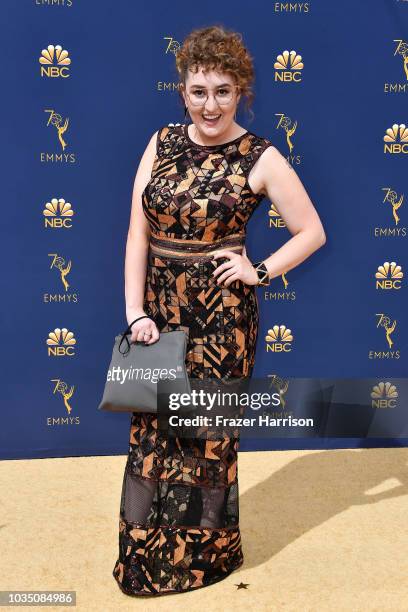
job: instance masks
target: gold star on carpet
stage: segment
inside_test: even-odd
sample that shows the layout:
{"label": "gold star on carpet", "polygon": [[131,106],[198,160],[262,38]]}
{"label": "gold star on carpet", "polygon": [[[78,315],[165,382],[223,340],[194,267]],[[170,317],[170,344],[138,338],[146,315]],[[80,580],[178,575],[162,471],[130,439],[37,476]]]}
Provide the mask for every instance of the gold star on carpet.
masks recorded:
{"label": "gold star on carpet", "polygon": [[234,585],[238,587],[237,590],[242,589],[247,589],[247,586],[249,586],[249,583],[245,583],[241,582],[240,584],[236,584]]}

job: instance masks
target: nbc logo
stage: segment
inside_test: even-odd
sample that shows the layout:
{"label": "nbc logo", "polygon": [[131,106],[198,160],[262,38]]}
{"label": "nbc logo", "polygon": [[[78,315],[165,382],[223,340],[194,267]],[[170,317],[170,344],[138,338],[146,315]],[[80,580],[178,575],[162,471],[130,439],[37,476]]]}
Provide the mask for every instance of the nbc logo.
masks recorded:
{"label": "nbc logo", "polygon": [[302,56],[298,55],[294,50],[290,51],[285,50],[283,53],[278,55],[274,64],[275,72],[275,82],[279,81],[282,82],[300,82],[304,65],[302,61]]}
{"label": "nbc logo", "polygon": [[384,262],[383,265],[378,266],[377,272],[375,273],[376,283],[376,289],[382,289],[386,290],[393,289],[401,289],[401,279],[403,278],[403,274],[401,266],[397,265],[396,262]]}
{"label": "nbc logo", "polygon": [[52,198],[51,201],[46,203],[43,210],[44,222],[44,227],[47,228],[57,229],[62,228],[72,228],[72,218],[74,214],[71,204],[67,202],[62,198]]}
{"label": "nbc logo", "polygon": [[286,227],[286,225],[275,205],[272,202],[268,211],[269,223],[269,228],[281,229]]}
{"label": "nbc logo", "polygon": [[68,55],[68,51],[64,50],[59,44],[55,46],[50,44],[47,48],[42,50],[39,60],[40,65],[40,73],[41,77],[58,78],[58,77],[67,78],[70,76],[70,72],[69,67],[71,63],[71,60]]}
{"label": "nbc logo", "polygon": [[266,344],[266,351],[269,352],[279,353],[282,352],[290,352],[292,349],[291,343],[293,339],[292,331],[284,325],[274,325],[273,328],[269,329],[265,338]]}
{"label": "nbc logo", "polygon": [[397,404],[398,393],[395,385],[389,382],[379,382],[378,384],[373,386],[371,394],[373,408],[395,408]]}
{"label": "nbc logo", "polygon": [[76,340],[73,333],[65,328],[61,329],[57,328],[50,332],[47,339],[46,343],[48,347],[48,356],[52,356],[56,357],[63,356],[69,356],[71,357],[75,355],[74,347],[76,344]]}
{"label": "nbc logo", "polygon": [[393,124],[391,128],[387,128],[386,132],[383,138],[384,142],[384,153],[396,154],[401,153],[408,153],[408,129],[405,124]]}

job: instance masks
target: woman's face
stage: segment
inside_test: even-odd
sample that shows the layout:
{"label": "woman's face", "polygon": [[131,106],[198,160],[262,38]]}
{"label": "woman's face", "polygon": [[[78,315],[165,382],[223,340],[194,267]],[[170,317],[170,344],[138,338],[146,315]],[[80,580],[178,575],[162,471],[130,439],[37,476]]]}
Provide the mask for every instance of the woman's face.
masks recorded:
{"label": "woman's face", "polygon": [[[233,76],[227,73],[220,73],[213,70],[203,74],[202,67],[196,74],[188,70],[185,87],[181,88],[184,100],[192,120],[204,139],[209,138],[218,139],[228,132],[234,124],[234,117],[241,94],[236,86]],[[194,101],[202,103],[197,106]],[[225,104],[229,97],[232,98]],[[215,118],[212,122],[211,117]],[[215,98],[216,94],[219,100]]]}

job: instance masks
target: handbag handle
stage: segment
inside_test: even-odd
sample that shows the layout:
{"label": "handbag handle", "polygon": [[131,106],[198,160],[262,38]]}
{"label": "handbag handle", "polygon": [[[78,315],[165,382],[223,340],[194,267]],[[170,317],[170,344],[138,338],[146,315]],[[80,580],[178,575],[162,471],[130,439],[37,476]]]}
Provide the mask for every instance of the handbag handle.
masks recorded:
{"label": "handbag handle", "polygon": [[[139,320],[145,318],[151,318],[150,316],[146,315],[142,315],[134,320],[133,322],[129,324],[127,328],[123,334],[118,347],[119,352],[123,355],[128,353],[130,349],[130,345],[129,341],[127,337],[128,334],[131,334],[131,329],[133,324]],[[124,339],[127,343],[127,349],[123,354],[120,350],[121,345]]]}

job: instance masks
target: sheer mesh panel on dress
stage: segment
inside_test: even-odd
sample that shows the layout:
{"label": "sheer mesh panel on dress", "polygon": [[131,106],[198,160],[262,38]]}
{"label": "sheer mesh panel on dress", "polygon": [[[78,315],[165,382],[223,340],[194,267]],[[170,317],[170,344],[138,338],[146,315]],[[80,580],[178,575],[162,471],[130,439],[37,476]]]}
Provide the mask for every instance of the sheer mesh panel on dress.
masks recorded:
{"label": "sheer mesh panel on dress", "polygon": [[157,485],[155,481],[131,476],[125,468],[125,473],[123,483],[121,501],[121,512],[125,519],[136,523],[146,523],[147,519],[151,512],[152,503]]}
{"label": "sheer mesh panel on dress", "polygon": [[236,483],[228,487],[201,487],[144,479],[127,472],[124,479],[121,501],[121,515],[128,523],[140,523],[147,527],[157,527],[162,525],[192,527],[224,528],[238,525],[238,487]]}

